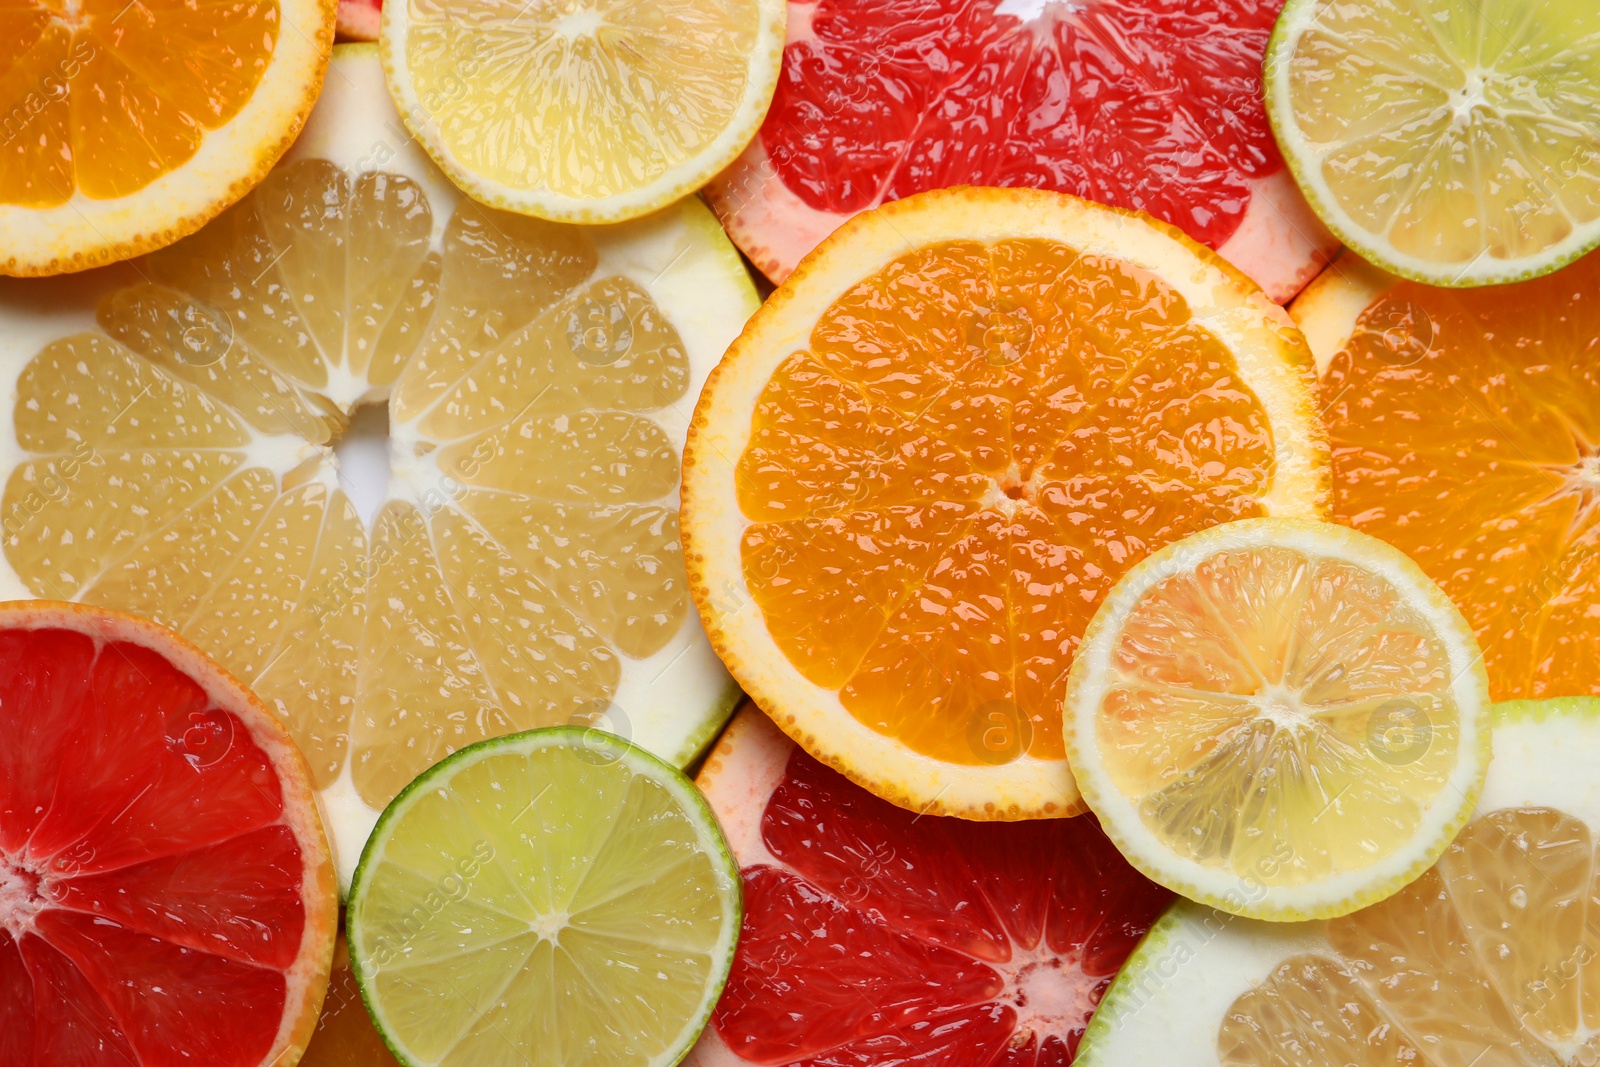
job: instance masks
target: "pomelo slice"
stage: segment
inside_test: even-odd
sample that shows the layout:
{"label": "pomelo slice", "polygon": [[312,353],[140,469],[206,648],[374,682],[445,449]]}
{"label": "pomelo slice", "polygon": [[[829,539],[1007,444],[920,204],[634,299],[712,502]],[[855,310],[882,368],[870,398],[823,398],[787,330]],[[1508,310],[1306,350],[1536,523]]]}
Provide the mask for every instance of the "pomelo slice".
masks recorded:
{"label": "pomelo slice", "polygon": [[697,779],[727,833],[745,878],[745,921],[733,972],[712,1023],[686,1063],[692,1067],[836,1064],[875,1067],[912,1063],[1041,1067],[1069,1063],[1087,1020],[1118,966],[1171,896],[1129,868],[1089,816],[992,826],[907,812],[875,798],[809,757],[752,706],[737,715]]}
{"label": "pomelo slice", "polygon": [[1281,0],[969,0],[931,5],[924,0],[790,0],[782,77],[759,136],[706,193],[738,245],[776,283],[784,280],[804,255],[856,212],[921,191],[959,185],[1035,187],[1147,211],[1216,249],[1283,302],[1313,277],[1338,245],[1300,196],[1273,143],[1260,100],[1260,60]]}
{"label": "pomelo slice", "polygon": [[1600,802],[1593,771],[1600,762],[1600,700],[1573,699],[1496,705],[1493,758],[1474,817],[1434,867],[1410,887],[1380,904],[1332,921],[1282,925],[1237,918],[1186,901],[1178,904],[1156,924],[1109,990],[1080,1050],[1080,1067],[1157,1063],[1178,1067],[1294,1067],[1315,1062],[1367,1067],[1410,1064],[1416,1067],[1557,1067],[1595,1062],[1600,1049],[1600,913]]}
{"label": "pomelo slice", "polygon": [[1600,365],[1594,345],[1600,334],[1600,255],[1592,255],[1548,277],[1464,293],[1403,281],[1347,253],[1292,306],[1322,367],[1322,406],[1332,447],[1334,517],[1403,549],[1456,601],[1477,635],[1496,700],[1600,693],[1600,473]]}
{"label": "pomelo slice", "polygon": [[[150,616],[189,636],[255,689],[289,727],[310,763],[346,880],[378,811],[421,770],[468,742],[541,724],[601,722],[676,763],[691,760],[731,712],[738,693],[701,632],[688,596],[676,525],[679,454],[699,384],[757,302],[748,276],[709,212],[693,199],[624,227],[578,230],[491,211],[463,198],[407,139],[390,103],[374,46],[342,46],[323,98],[289,160],[238,207],[191,239],[127,268],[58,284],[15,282],[0,290],[0,469],[5,469],[3,592],[93,601]],[[375,415],[376,480],[351,472],[352,444]]]}
{"label": "pomelo slice", "polygon": [[0,10],[0,274],[37,275],[79,270],[138,255],[193,232],[255,186],[293,143],[321,87],[334,34],[335,0],[231,0],[202,4],[178,0],[142,0],[134,8],[119,0],[12,0]]}
{"label": "pomelo slice", "polygon": [[1465,820],[1481,786],[1488,756],[1488,694],[1479,650],[1461,614],[1407,556],[1385,543],[1334,524],[1264,517],[1219,525],[1171,545],[1132,568],[1111,591],[1090,624],[1073,664],[1065,708],[1069,759],[1084,796],[1125,855],[1147,875],[1188,897],[1230,912],[1281,921],[1342,915],[1391,894],[1433,864]]}
{"label": "pomelo slice", "polygon": [[352,890],[347,922],[352,967],[376,1027],[405,1067],[479,1067],[490,1064],[566,1067],[577,1064],[673,1067],[701,1033],[728,976],[741,923],[741,892],[737,869],[706,800],[680,772],[609,733],[559,726],[487,741],[462,750],[424,773],[387,808],[362,856]]}
{"label": "pomelo slice", "polygon": [[8,1067],[121,1064],[139,1067],[185,1063],[230,1067],[278,1067],[296,1062],[314,1027],[327,984],[338,914],[334,870],[304,762],[284,730],[256,698],[186,641],[143,620],[80,605],[14,601],[0,606],[0,1063]]}
{"label": "pomelo slice", "polygon": [[1198,529],[1251,514],[1317,516],[1325,489],[1325,459],[1307,348],[1280,308],[1220,257],[1150,217],[1034,189],[964,189],[919,194],[854,217],[804,263],[754,316],[702,392],[684,459],[684,531],[693,596],[719,653],[749,695],[810,753],[882,797],[919,811],[995,820],[1073,813],[1080,804],[1060,736],[1060,700],[1082,630],[1112,583],[1143,556]]}

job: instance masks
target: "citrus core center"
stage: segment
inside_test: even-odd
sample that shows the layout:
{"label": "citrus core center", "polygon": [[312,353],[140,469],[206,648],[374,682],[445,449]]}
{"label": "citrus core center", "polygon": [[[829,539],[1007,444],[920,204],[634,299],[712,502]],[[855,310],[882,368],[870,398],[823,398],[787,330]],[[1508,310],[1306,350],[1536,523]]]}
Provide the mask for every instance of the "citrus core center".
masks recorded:
{"label": "citrus core center", "polygon": [[0,851],[0,929],[4,929],[15,939],[32,928],[34,917],[49,904],[49,896],[42,875],[22,859]]}
{"label": "citrus core center", "polygon": [[391,474],[391,451],[388,407],[386,402],[360,405],[353,411],[349,424],[333,445],[333,451],[337,462],[341,484],[357,512],[370,530],[373,519],[386,497]]}
{"label": "citrus core center", "polygon": [[1005,976],[1006,987],[1000,998],[1013,1004],[1017,1017],[1014,1042],[1025,1042],[1029,1035],[1062,1034],[1079,1025],[1093,1012],[1097,979],[1084,973],[1076,960],[1052,951],[1043,942],[1033,949],[1016,948],[1009,964],[996,965]]}

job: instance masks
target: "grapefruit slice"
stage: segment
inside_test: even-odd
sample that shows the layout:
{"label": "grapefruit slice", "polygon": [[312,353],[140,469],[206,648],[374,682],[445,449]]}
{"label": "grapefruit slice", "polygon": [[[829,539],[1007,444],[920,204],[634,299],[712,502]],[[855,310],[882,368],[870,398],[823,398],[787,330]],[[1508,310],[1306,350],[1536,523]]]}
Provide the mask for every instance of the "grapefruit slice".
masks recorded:
{"label": "grapefruit slice", "polygon": [[1282,0],[967,0],[930,6],[925,0],[790,0],[783,69],[768,117],[743,155],[706,190],[735,243],[775,282],[782,282],[805,254],[856,212],[918,192],[959,185],[1035,187],[1147,211],[1217,250],[1283,302],[1310,280],[1339,246],[1305,203],[1277,153],[1261,103],[1261,59]]}
{"label": "grapefruit slice", "polygon": [[[346,879],[381,808],[425,767],[474,740],[540,725],[597,722],[680,765],[697,755],[731,712],[738,693],[701,632],[690,603],[677,533],[678,456],[699,385],[757,302],[749,277],[708,210],[694,199],[625,226],[582,230],[494,212],[463,198],[400,131],[374,46],[342,46],[324,96],[290,158],[236,208],[194,237],[127,268],[58,284],[18,281],[0,289],[0,378],[10,399],[0,411],[4,593],[91,601],[149,616],[189,636],[258,692],[289,728],[309,760]],[[362,475],[364,448],[376,453],[372,478]]]}
{"label": "grapefruit slice", "polygon": [[1600,762],[1600,700],[1569,699],[1497,705],[1490,772],[1472,820],[1436,864],[1410,887],[1380,903],[1334,921],[1268,925],[1182,901],[1157,923],[1109,990],[1080,1050],[1079,1067],[1158,1063],[1179,1067],[1295,1067],[1308,1063],[1374,1067],[1407,1064],[1417,1067],[1555,1067],[1595,1063],[1600,1051],[1600,808],[1593,770]]}
{"label": "grapefruit slice", "polygon": [[1262,513],[1315,516],[1322,505],[1325,456],[1313,405],[1310,354],[1280,308],[1217,255],[1151,218],[1044,191],[971,188],[920,194],[855,217],[810,257],[749,322],[702,392],[684,459],[684,528],[694,598],[717,649],[746,692],[809,752],[884,798],[920,811],[996,820],[1072,813],[1080,802],[1062,747],[1060,710],[1069,666],[1088,620],[1112,583],[1145,555],[1198,529]]}
{"label": "grapefruit slice", "polygon": [[1600,415],[1600,364],[1594,355],[1600,312],[1593,295],[1600,284],[1600,255],[1592,255],[1547,277],[1465,293],[1402,281],[1347,254],[1292,307],[1321,363],[1324,418],[1332,444],[1335,518],[1402,548],[1459,604],[1480,642],[1495,699],[1600,694]]}
{"label": "grapefruit slice", "polygon": [[873,797],[801,751],[757,710],[749,706],[736,717],[697,779],[730,839],[745,885],[745,919],[731,977],[707,1031],[686,1062],[691,1067],[840,1064],[870,1067],[923,1063],[1052,1067],[1069,1063],[1085,1025],[1123,959],[1171,897],[1141,877],[1118,854],[1090,816],[989,826],[948,818],[918,816]]}
{"label": "grapefruit slice", "polygon": [[335,0],[231,0],[202,4],[179,0],[142,0],[135,6],[115,0],[16,0],[0,7],[0,234],[0,274],[36,275],[83,269],[160,248],[199,228],[257,184],[295,140],[321,87],[334,34]]}
{"label": "grapefruit slice", "polygon": [[229,1067],[293,1065],[311,1035],[326,988],[337,918],[336,878],[304,762],[286,733],[255,697],[187,642],[149,622],[98,609],[43,601],[0,604],[0,1063],[10,1067],[123,1064],[139,1067],[184,1063]]}
{"label": "grapefruit slice", "polygon": [[363,1002],[350,964],[346,939],[342,934],[337,943],[326,997],[313,1034],[297,1067],[401,1067],[374,1026]]}
{"label": "grapefruit slice", "polygon": [[377,42],[380,32],[382,8],[382,0],[339,0],[337,14],[337,39],[342,42]]}

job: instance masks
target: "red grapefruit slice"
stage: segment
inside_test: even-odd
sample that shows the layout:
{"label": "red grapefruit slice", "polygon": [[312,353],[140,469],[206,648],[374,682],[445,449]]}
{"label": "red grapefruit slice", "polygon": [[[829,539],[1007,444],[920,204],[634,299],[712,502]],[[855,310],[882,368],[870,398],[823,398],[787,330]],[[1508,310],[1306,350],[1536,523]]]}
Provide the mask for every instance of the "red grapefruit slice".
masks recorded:
{"label": "red grapefruit slice", "polygon": [[782,282],[804,255],[854,213],[913,193],[958,185],[1034,187],[1148,211],[1222,253],[1282,303],[1312,279],[1339,246],[1304,201],[1277,152],[1262,105],[1260,73],[1264,48],[1283,0],[790,0],[787,44],[777,93],[756,141],[706,191],[736,244],[775,282]]}
{"label": "red grapefruit slice", "polygon": [[1122,859],[1091,817],[988,824],[914,813],[879,800],[806,754],[749,705],[736,718],[708,759],[698,783],[709,798],[743,871],[746,912],[733,972],[712,1021],[686,1063],[689,1067],[736,1067],[747,1064],[956,1067],[1052,1067],[1069,1063],[1098,1000],[1125,958],[1172,897],[1169,892],[1145,880]]}
{"label": "red grapefruit slice", "polygon": [[142,620],[90,607],[42,602],[0,604],[0,1067],[292,1065],[309,1039],[326,990],[337,916],[334,871],[304,762],[290,739],[254,696],[184,640]]}

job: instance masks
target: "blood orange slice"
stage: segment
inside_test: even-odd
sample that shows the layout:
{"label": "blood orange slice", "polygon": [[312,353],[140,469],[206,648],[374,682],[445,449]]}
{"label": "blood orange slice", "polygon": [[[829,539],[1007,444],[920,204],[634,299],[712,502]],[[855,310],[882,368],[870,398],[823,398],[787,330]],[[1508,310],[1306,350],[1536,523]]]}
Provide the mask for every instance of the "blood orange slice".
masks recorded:
{"label": "blood orange slice", "polygon": [[0,1063],[7,1067],[204,1064],[208,1067],[294,1064],[309,1038],[326,990],[337,915],[334,871],[304,762],[288,736],[255,697],[188,643],[151,623],[104,610],[44,601],[0,605]]}
{"label": "blood orange slice", "polygon": [[881,801],[807,755],[752,706],[745,708],[718,744],[699,779],[743,869],[746,911],[740,944],[728,985],[708,1029],[685,1063],[691,1067],[936,1064],[969,1067],[1040,1067],[1068,1064],[1100,997],[1124,959],[1170,899],[1170,893],[1145,880],[1122,859],[1091,817],[986,825],[947,817],[921,816]]}
{"label": "blood orange slice", "polygon": [[1275,147],[1261,101],[1261,58],[1282,0],[790,0],[786,51],[776,95],[758,137],[707,192],[734,240],[775,283],[783,281],[802,257],[847,218],[862,210],[920,191],[967,184],[1044,188],[1147,211],[1216,249],[1282,302],[1310,280],[1338,246],[1297,191]]}

